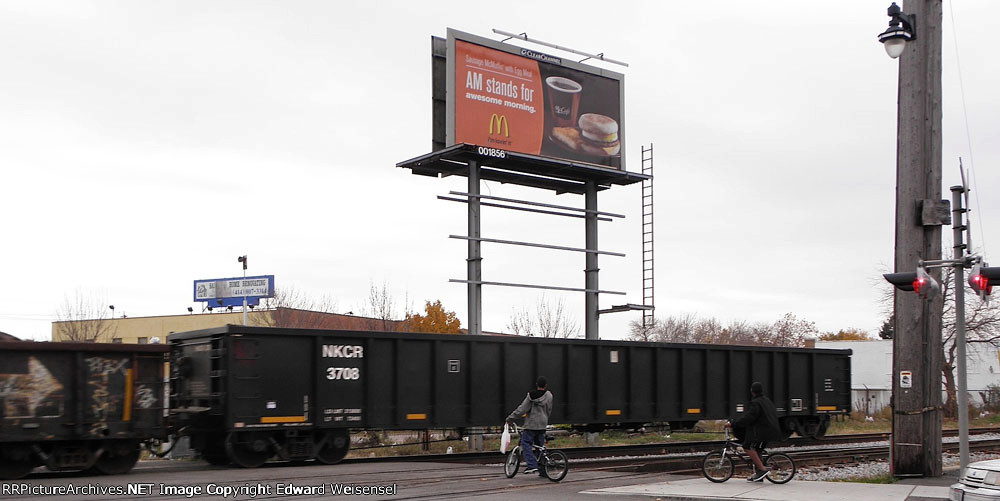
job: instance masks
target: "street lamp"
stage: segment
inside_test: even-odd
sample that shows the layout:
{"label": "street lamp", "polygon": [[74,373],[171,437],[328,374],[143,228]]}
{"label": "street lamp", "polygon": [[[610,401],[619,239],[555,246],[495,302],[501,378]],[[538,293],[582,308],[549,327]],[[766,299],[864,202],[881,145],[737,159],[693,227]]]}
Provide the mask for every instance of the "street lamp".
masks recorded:
{"label": "street lamp", "polygon": [[112,320],[114,318],[114,314],[115,306],[113,305],[109,305],[109,309],[111,310],[111,316]]}
{"label": "street lamp", "polygon": [[[244,288],[243,303],[243,325],[246,326],[247,324],[247,309],[248,303],[246,293],[245,295],[245,285],[241,283],[241,288]],[[247,255],[243,255],[238,257],[238,262],[242,264],[244,282],[246,279],[247,261]]]}
{"label": "street lamp", "polygon": [[878,35],[878,39],[883,44],[887,54],[894,59],[898,58],[904,50],[907,41],[916,40],[916,16],[912,14],[902,14],[900,8],[894,1],[888,9],[887,13],[890,18],[889,26],[885,31]]}

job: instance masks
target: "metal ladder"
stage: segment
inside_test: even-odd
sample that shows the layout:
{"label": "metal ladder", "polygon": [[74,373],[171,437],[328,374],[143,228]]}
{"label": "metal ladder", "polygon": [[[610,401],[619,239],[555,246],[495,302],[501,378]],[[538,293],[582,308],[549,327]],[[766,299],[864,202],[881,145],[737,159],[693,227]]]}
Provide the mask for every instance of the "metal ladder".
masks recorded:
{"label": "metal ladder", "polygon": [[[643,306],[654,306],[654,250],[653,233],[654,229],[653,204],[653,144],[651,143],[648,148],[642,146],[642,173],[651,177],[642,181],[642,272]],[[642,325],[644,329],[652,326],[654,318],[654,309],[648,309],[642,311]]]}

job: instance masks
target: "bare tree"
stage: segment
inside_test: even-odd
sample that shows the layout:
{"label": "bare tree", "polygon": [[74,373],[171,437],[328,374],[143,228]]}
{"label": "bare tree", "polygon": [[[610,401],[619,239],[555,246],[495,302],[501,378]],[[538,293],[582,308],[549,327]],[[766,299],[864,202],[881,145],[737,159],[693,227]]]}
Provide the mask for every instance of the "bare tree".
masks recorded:
{"label": "bare tree", "polygon": [[714,318],[700,319],[690,313],[677,317],[672,316],[662,320],[656,320],[653,327],[644,332],[639,322],[633,322],[629,339],[665,342],[746,345],[803,346],[806,338],[817,331],[814,323],[796,318],[794,314],[788,313],[772,324],[760,322],[751,324],[745,321],[733,321],[724,326]]}
{"label": "bare tree", "polygon": [[579,333],[579,328],[576,322],[564,312],[564,302],[560,297],[554,304],[546,301],[543,295],[536,305],[536,309],[539,327],[538,331],[540,337],[549,338],[566,338],[577,337]]}
{"label": "bare tree", "polygon": [[368,329],[382,331],[394,331],[399,329],[400,323],[400,319],[397,317],[395,299],[388,290],[386,283],[384,281],[380,287],[375,285],[374,283],[370,283],[369,293],[366,302],[360,309],[363,316],[368,318]]}
{"label": "bare tree", "polygon": [[274,297],[266,299],[262,307],[265,311],[252,317],[255,325],[270,327],[299,328],[330,329],[345,328],[342,322],[332,314],[337,311],[337,302],[326,296],[317,299],[309,296],[300,290],[293,287],[276,288]]}
{"label": "bare tree", "polygon": [[77,290],[72,297],[64,296],[64,303],[56,312],[57,321],[53,323],[53,341],[86,342],[110,342],[118,331],[112,319],[111,310],[106,299],[95,294],[90,294]]}
{"label": "bare tree", "polygon": [[768,340],[771,344],[775,344],[781,346],[804,346],[805,342],[808,337],[816,337],[818,333],[815,323],[803,319],[799,319],[793,314],[789,312],[773,324],[770,336]]}
{"label": "bare tree", "polygon": [[566,338],[577,337],[579,333],[579,328],[576,322],[566,314],[564,302],[561,298],[553,303],[546,301],[544,295],[536,302],[534,316],[526,309],[514,310],[508,320],[507,329],[514,334],[534,337],[553,338]]}
{"label": "bare tree", "polygon": [[520,309],[513,309],[507,323],[507,331],[514,335],[525,336],[532,336],[537,330],[534,320],[526,308]]}
{"label": "bare tree", "polygon": [[659,328],[659,320],[653,317],[650,321],[644,324],[641,320],[633,320],[630,324],[630,333],[626,338],[633,341],[649,342],[656,341],[656,334]]}

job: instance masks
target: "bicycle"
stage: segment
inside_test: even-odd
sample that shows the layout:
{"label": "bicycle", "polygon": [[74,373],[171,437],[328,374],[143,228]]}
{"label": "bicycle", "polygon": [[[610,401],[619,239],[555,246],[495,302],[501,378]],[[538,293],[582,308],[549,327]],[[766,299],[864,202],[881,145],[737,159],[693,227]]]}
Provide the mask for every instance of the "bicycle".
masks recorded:
{"label": "bicycle", "polygon": [[[565,453],[559,450],[547,448],[536,444],[532,444],[532,451],[534,452],[539,468],[539,473],[552,481],[557,482],[563,479],[567,475],[569,468],[568,458]],[[507,478],[512,478],[517,474],[521,464],[522,456],[521,446],[517,445],[507,453],[504,465],[504,473]],[[511,432],[517,433],[516,424]]]}
{"label": "bicycle", "polygon": [[[729,429],[725,428],[725,444],[722,450],[709,452],[704,458],[702,464],[702,472],[708,480],[718,483],[725,482],[733,476],[735,467],[733,457],[739,457],[753,472],[754,466],[748,454],[744,454],[740,444],[730,437]],[[771,470],[766,478],[776,484],[785,484],[794,477],[796,470],[794,462],[791,457],[786,454],[780,453],[768,454],[765,450],[760,450],[762,463]]]}

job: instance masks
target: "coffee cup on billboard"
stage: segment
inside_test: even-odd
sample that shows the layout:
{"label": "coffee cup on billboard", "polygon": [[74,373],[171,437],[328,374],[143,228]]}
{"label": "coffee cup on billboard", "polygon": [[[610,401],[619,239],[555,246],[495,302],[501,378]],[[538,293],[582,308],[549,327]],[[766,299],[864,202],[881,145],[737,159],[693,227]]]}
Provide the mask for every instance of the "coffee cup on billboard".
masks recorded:
{"label": "coffee cup on billboard", "polygon": [[576,125],[582,87],[581,84],[567,78],[556,76],[551,76],[545,79],[547,92],[549,97],[550,105],[549,110],[555,127],[571,127]]}

